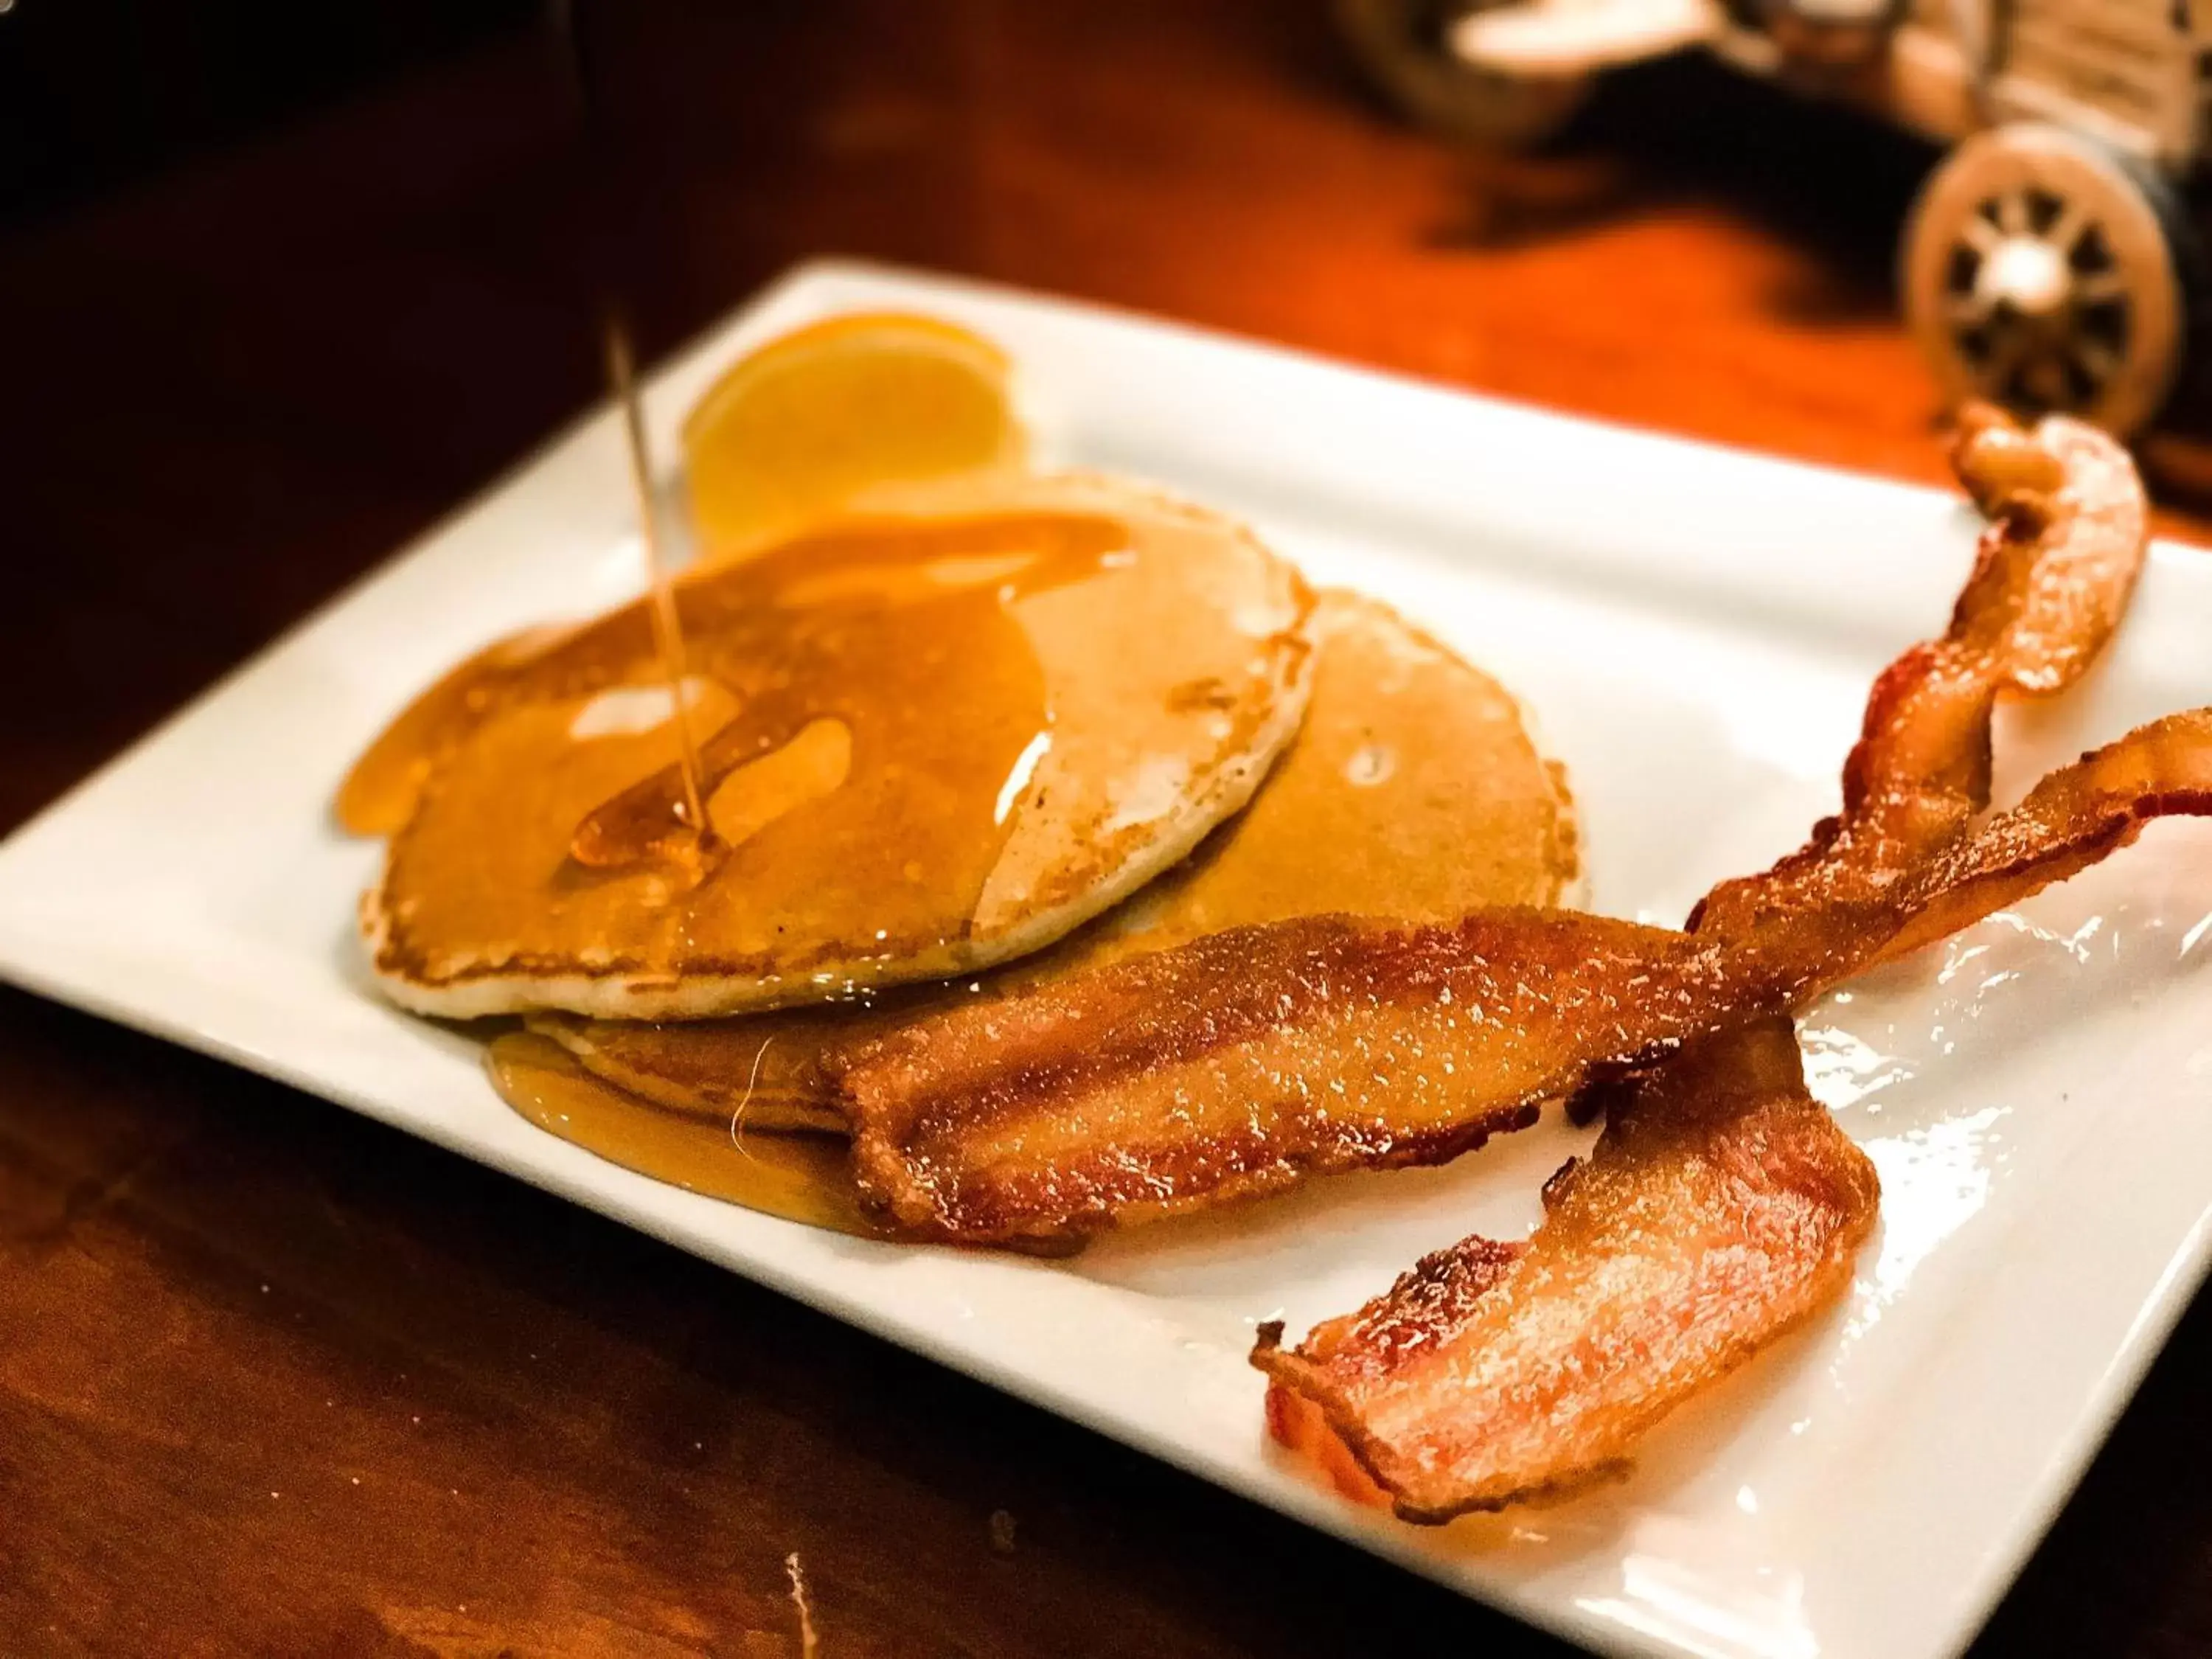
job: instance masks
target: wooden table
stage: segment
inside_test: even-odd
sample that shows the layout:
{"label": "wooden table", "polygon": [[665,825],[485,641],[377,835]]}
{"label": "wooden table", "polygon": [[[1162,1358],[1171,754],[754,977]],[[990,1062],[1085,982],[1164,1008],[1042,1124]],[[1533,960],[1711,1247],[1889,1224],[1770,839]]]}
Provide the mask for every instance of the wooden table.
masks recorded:
{"label": "wooden table", "polygon": [[[632,1234],[321,1103],[12,993],[0,995],[0,1650],[10,1653],[794,1655],[785,1559],[803,1558],[827,1659],[920,1656],[1552,1653],[1553,1644],[1300,1529]],[[850,3],[614,7],[603,73],[639,172],[620,246],[647,349],[668,349],[796,258],[830,250],[921,263],[1094,297],[1607,417],[1920,478],[1939,476],[1929,387],[1891,313],[1890,244],[1927,155],[1892,135],[1689,64],[1629,77],[1556,156],[1512,162],[1464,158],[1399,126],[1355,84],[1316,6],[1266,0],[1097,4]],[[16,822],[526,452],[597,395],[562,103],[537,42],[520,38],[0,247],[10,594],[0,690],[15,710],[0,823]],[[2212,1648],[2212,1305],[2199,1302],[1977,1652],[2170,1656]]]}

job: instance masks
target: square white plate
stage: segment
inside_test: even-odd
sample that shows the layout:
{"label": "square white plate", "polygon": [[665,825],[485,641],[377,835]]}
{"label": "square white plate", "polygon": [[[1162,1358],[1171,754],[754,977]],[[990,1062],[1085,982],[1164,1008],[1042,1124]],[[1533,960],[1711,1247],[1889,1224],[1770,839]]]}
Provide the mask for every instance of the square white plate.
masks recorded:
{"label": "square white plate", "polygon": [[[1962,1647],[2055,1510],[2204,1272],[2212,1240],[2212,1115],[2198,1109],[2212,1066],[2211,835],[2166,824],[2107,866],[1820,1005],[1802,1022],[1817,1087],[1881,1168],[1885,1217],[1848,1304],[1667,1424],[1631,1483],[1565,1508],[1419,1531],[1345,1506],[1268,1451],[1248,1352],[1256,1321],[1285,1316],[1294,1333],[1374,1293],[1419,1254],[1474,1231],[1516,1235],[1534,1218],[1538,1182],[1578,1143],[1551,1121],[1444,1170],[1350,1179],[1273,1205],[1109,1241],[1069,1266],[876,1244],[813,1231],[653,1183],[536,1130],[494,1097],[471,1041],[392,1012],[363,985],[350,919],[377,853],[332,833],[325,805],[349,758],[415,690],[471,647],[527,622],[605,607],[635,590],[639,559],[613,417],[603,412],[178,717],[0,848],[0,972],[25,985],[308,1089],[586,1205],[1595,1647],[1624,1652],[1920,1659]],[[970,324],[1010,348],[1048,457],[1147,476],[1249,518],[1320,580],[1352,582],[1393,600],[1518,689],[1574,773],[1600,909],[1673,921],[1715,878],[1763,866],[1828,808],[1870,674],[1899,647],[1939,626],[1967,561],[1974,523],[1947,495],[1595,427],[1173,327],[933,277],[827,264],[797,271],[657,377],[649,404],[661,446],[715,369],[763,337],[846,308],[921,307]],[[2010,782],[2154,714],[2212,700],[2212,565],[2161,547],[2114,657],[2064,708],[2008,725],[2002,771]]]}

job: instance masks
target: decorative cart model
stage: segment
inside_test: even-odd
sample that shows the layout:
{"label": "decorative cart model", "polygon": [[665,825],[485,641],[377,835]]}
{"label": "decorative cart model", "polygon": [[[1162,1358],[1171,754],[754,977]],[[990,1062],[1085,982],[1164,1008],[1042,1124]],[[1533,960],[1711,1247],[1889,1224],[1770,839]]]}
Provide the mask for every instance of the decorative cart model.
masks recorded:
{"label": "decorative cart model", "polygon": [[2181,379],[2200,256],[2179,191],[2212,136],[2212,0],[1339,0],[1344,27],[1376,76],[1419,119],[1466,137],[1501,145],[1533,144],[1564,124],[1604,70],[1691,46],[1703,46],[1738,68],[1821,95],[1850,99],[1954,148],[1936,168],[1913,207],[1904,234],[1899,270],[1905,313],[1948,398],[1984,396],[2029,410],[2066,410],[2127,437],[2156,416]]}

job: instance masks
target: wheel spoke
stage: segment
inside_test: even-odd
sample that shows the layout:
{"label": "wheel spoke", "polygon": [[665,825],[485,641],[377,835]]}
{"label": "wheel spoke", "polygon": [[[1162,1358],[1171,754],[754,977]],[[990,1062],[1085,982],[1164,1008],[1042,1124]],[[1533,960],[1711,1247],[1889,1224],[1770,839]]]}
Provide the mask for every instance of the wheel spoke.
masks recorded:
{"label": "wheel spoke", "polygon": [[1943,304],[1942,315],[1955,331],[1965,332],[1979,329],[1989,321],[1993,309],[1991,302],[1978,292],[1971,290],[1966,293],[1948,295]]}
{"label": "wheel spoke", "polygon": [[2069,200],[2063,203],[2058,215],[2045,234],[2045,240],[2063,254],[2070,254],[2089,226],[2090,221],[2087,209],[2078,202]]}
{"label": "wheel spoke", "polygon": [[2014,191],[1997,198],[1996,227],[2007,236],[2027,235],[2031,228],[2027,201],[2024,192]]}
{"label": "wheel spoke", "polygon": [[1961,224],[1959,234],[1961,240],[1979,255],[1986,256],[1993,251],[2002,239],[2002,234],[1991,221],[1978,212],[1967,217]]}
{"label": "wheel spoke", "polygon": [[2078,275],[2074,283],[2075,297],[2078,304],[2094,305],[2128,298],[2129,287],[2126,276],[2117,269]]}

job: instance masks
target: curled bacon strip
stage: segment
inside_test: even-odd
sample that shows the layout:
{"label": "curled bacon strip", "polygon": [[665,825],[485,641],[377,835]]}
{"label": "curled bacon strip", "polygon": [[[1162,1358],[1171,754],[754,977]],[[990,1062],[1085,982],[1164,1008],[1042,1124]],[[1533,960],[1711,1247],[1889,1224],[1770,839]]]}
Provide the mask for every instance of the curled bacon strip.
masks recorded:
{"label": "curled bacon strip", "polygon": [[1846,781],[1844,812],[1765,877],[1716,890],[1689,936],[1589,916],[1508,910],[1479,912],[1453,927],[1408,929],[1334,917],[1237,931],[927,1019],[845,1056],[841,1084],[862,1194],[916,1234],[984,1243],[1079,1233],[1278,1189],[1320,1172],[1443,1161],[1533,1120],[1541,1101],[1574,1093],[1597,1075],[1654,1060],[1692,1037],[1787,1006],[1927,931],[1918,915],[1937,896],[1898,883],[1916,860],[1961,833],[1988,798],[1990,714],[2000,690],[2055,690],[2077,677],[2123,611],[2144,550],[2142,497],[2123,451],[2091,429],[2054,419],[2037,432],[2060,483],[2045,489],[1995,424],[1978,426],[1961,470],[2003,503],[1945,639],[1908,653],[1878,684]]}
{"label": "curled bacon strip", "polygon": [[1577,1086],[1595,1061],[1663,1046],[1698,1032],[1728,994],[1717,953],[1666,931],[1585,915],[1531,910],[1480,911],[1457,925],[1408,928],[1333,915],[1233,930],[908,1026],[862,1052],[842,1077],[860,1188],[913,1232],[975,1243],[1080,1232],[1271,1191],[1329,1170],[1441,1162],[1534,1119],[1539,1103]]}
{"label": "curled bacon strip", "polygon": [[1295,1352],[1280,1347],[1281,1324],[1263,1325],[1253,1361],[1273,1377],[1268,1414],[1279,1437],[1319,1456],[1352,1495],[1389,1503],[1402,1518],[1425,1522],[1575,1489],[1618,1473],[1644,1430],[1685,1396],[1717,1379],[1841,1293],[1876,1216],[1877,1185],[1872,1165],[1806,1091],[1793,1029],[1782,1017],[1695,1045],[1609,1106],[1607,1127],[1589,1158],[1566,1165],[1545,1188],[1545,1220],[1525,1245],[1473,1239],[1426,1258],[1364,1310],[1319,1325]]}
{"label": "curled bacon strip", "polygon": [[1969,410],[1954,459],[1961,480],[1993,515],[1945,635],[1910,647],[1876,678],[1866,708],[1862,738],[1844,763],[1842,811],[1817,825],[1807,846],[1762,873],[1719,884],[1691,916],[1692,931],[1735,932],[1782,911],[1876,891],[1929,848],[1960,834],[1990,803],[1992,713],[2002,693],[2048,697],[2075,682],[2105,646],[2124,611],[2147,551],[2147,501],[2127,453],[2096,429],[2060,416],[2044,420],[2031,438],[1993,410]]}
{"label": "curled bacon strip", "polygon": [[1681,933],[1571,913],[1483,911],[1447,927],[1401,928],[1329,917],[1236,931],[923,1024],[890,1037],[844,1077],[861,1189],[915,1232],[978,1242],[1060,1235],[1275,1189],[1324,1170],[1437,1162],[1534,1118],[1536,1108],[1612,1073],[1652,1063],[1694,1039],[1784,1011],[1878,960],[1917,948],[2069,876],[2131,842],[2151,817],[2212,813],[2212,710],[2159,721],[2047,778],[2021,803],[1873,893],[1835,896],[1816,909],[1762,916],[1735,936]]}
{"label": "curled bacon strip", "polygon": [[1770,872],[1716,889],[1682,934],[1584,916],[1493,910],[1444,927],[1403,928],[1332,917],[1236,932],[925,1022],[857,1053],[842,1077],[862,1191],[916,1232],[986,1242],[1065,1234],[1268,1190],[1323,1170],[1447,1158],[1607,1077],[1629,1082],[1592,1156],[1553,1178],[1542,1226],[1522,1246],[1474,1238],[1426,1259],[1382,1298],[1284,1350],[1279,1326],[1264,1331],[1254,1362],[1270,1374],[1269,1422],[1353,1491],[1422,1522],[1570,1490],[1614,1471],[1653,1421],[1842,1293],[1878,1201],[1873,1169],[1806,1092],[1787,1009],[1879,958],[1910,951],[2105,857],[2166,813],[2212,814],[2212,709],[2168,718],[2049,776],[2017,807],[1974,828],[1990,798],[1991,714],[2001,694],[2051,695],[2078,678],[2123,613],[2145,549],[2144,502],[2124,454],[2087,428],[2046,421],[2030,442],[2008,425],[1977,419],[1961,445],[1960,475],[1996,518],[1946,635],[1907,653],[1877,681],[1844,779],[1843,811]]}
{"label": "curled bacon strip", "polygon": [[[1780,1019],[1722,1030],[1672,1059],[1608,1109],[1608,1124],[1594,1152],[1547,1188],[1545,1220],[1525,1246],[1475,1238],[1431,1257],[1365,1310],[1318,1327],[1294,1352],[1279,1347],[1280,1328],[1263,1331],[1253,1361],[1272,1376],[1268,1416],[1279,1437],[1332,1471],[1340,1486],[1422,1522],[1575,1488],[1617,1470],[1641,1433],[1668,1410],[1843,1293],[1850,1260],[1875,1218],[1872,1167],[1804,1091],[1795,1037]],[[1899,880],[1884,907],[1905,919],[1878,951],[1896,954],[1939,937],[2125,847],[2157,816],[2212,816],[2212,708],[2160,720],[2045,778],[2024,801]]]}
{"label": "curled bacon strip", "polygon": [[[1795,1040],[1780,1022],[1712,1037],[1658,1070],[1625,1112],[1615,1103],[1596,1150],[1547,1188],[1546,1220],[1526,1246],[1473,1239],[1434,1255],[1363,1312],[1319,1327],[1293,1354],[1266,1330],[1253,1360],[1271,1375],[1267,1418],[1278,1438],[1316,1461],[1348,1493],[1423,1522],[1572,1489],[1620,1468],[1644,1431],[1674,1406],[1840,1295],[1875,1210],[1873,1169],[1805,1093]],[[2053,693],[2075,679],[2116,624],[2142,559],[2144,532],[2140,488],[2111,446],[2049,421],[2029,447],[2008,426],[1972,423],[1960,471],[1985,507],[1999,511],[1946,638],[1910,651],[1878,681],[1844,778],[1844,811],[1771,872],[1717,889],[1691,925],[1753,953],[1808,926],[1842,945],[1837,965],[1881,939],[1875,955],[1900,955],[2125,846],[2156,815],[2212,812],[2212,710],[2163,720],[2045,780],[2020,806],[1972,835],[1968,825],[1989,799],[1990,714],[2001,690]]]}

